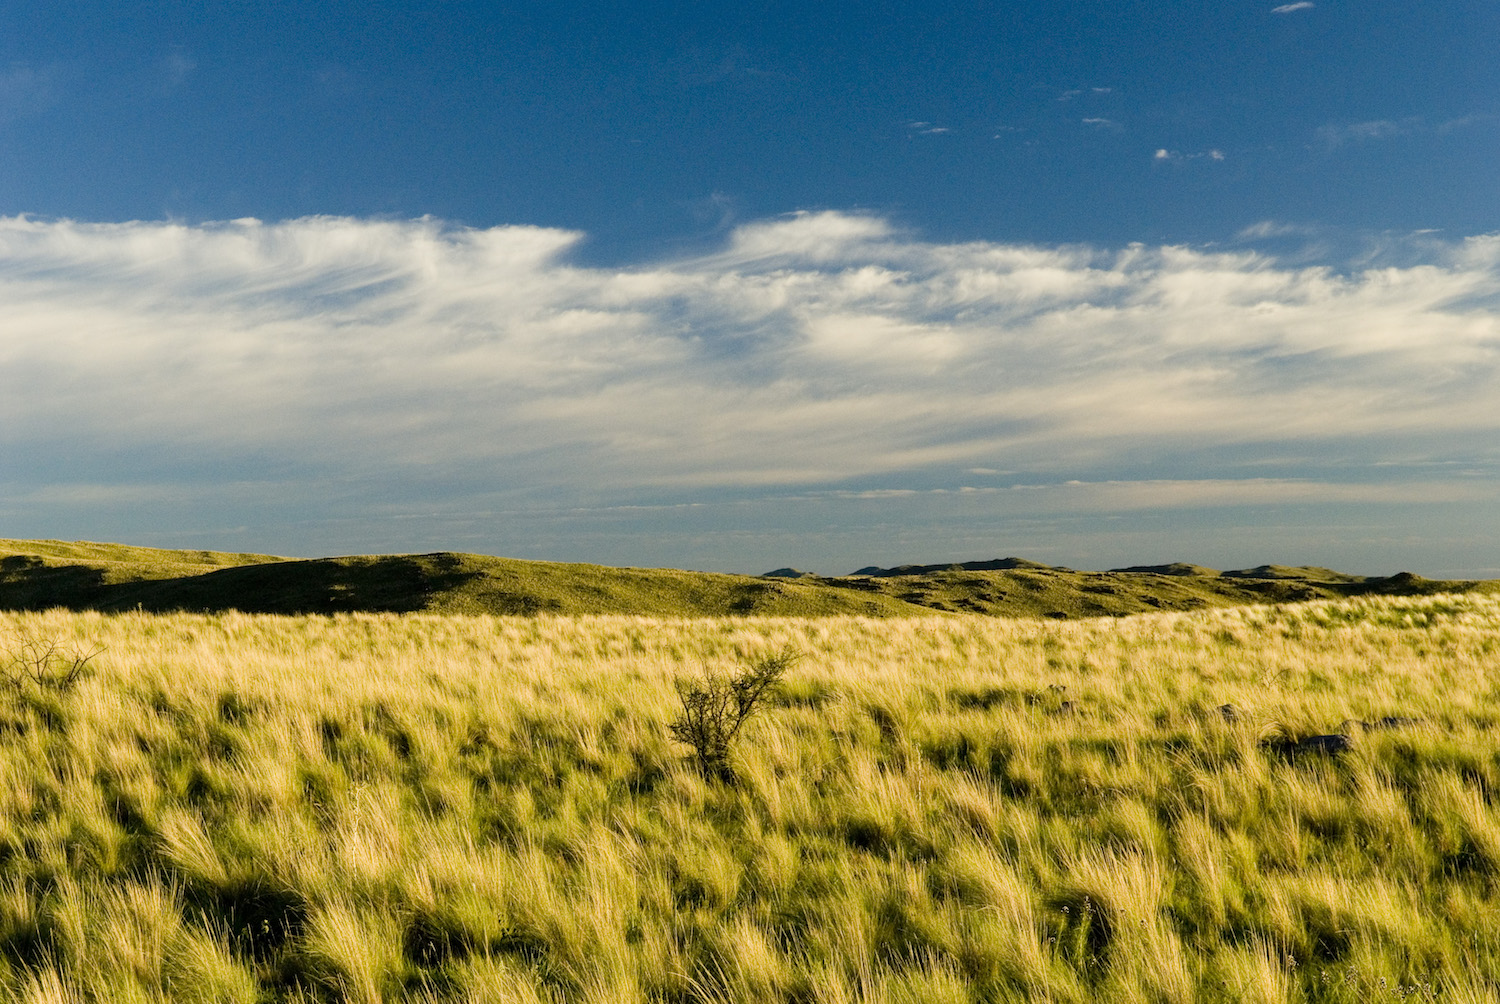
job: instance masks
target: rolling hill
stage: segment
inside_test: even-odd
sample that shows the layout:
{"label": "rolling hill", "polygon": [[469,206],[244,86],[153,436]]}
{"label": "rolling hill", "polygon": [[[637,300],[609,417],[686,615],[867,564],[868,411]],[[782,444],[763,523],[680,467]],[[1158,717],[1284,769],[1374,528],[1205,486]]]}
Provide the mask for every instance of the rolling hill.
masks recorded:
{"label": "rolling hill", "polygon": [[1031,617],[1073,618],[1365,595],[1422,595],[1440,592],[1500,591],[1500,582],[1436,581],[1402,572],[1390,577],[1361,577],[1319,568],[1268,566],[1223,572],[1183,563],[1093,572],[1054,567],[1017,558],[939,565],[870,566],[847,576],[821,577],[784,569],[758,576],[531,561],[452,552],[294,559],[255,554],[168,550],[85,542],[0,540],[0,609],[143,610],[157,612],[231,610],[285,614],[368,611],[521,614],[633,614],[694,617],[731,615],[900,617],[942,612]]}

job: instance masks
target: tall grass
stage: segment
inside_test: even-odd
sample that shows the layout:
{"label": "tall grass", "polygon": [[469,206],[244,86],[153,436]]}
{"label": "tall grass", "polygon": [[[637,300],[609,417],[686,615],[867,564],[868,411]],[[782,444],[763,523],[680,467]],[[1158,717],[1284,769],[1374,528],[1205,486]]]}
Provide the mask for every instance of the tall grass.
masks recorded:
{"label": "tall grass", "polygon": [[[1500,1000],[1500,738],[1495,734],[1500,601],[1482,596],[1357,601],[1060,623],[946,617],[911,621],[388,616],[301,617],[46,613],[0,616],[0,647],[26,635],[98,655],[91,675],[64,692],[18,691],[0,702],[0,999],[27,1001],[1222,1001]],[[804,653],[770,710],[744,727],[731,784],[706,780],[667,730],[681,707],[675,685],[788,649]],[[1261,747],[1265,735],[1311,735],[1387,715],[1422,720],[1396,729],[1351,729],[1355,750],[1340,757],[1285,757]]]}

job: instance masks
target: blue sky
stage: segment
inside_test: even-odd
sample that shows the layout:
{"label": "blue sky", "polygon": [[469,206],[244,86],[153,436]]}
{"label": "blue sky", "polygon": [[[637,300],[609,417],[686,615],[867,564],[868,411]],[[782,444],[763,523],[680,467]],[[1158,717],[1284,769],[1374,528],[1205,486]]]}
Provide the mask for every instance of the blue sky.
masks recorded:
{"label": "blue sky", "polygon": [[1500,188],[1500,8],[1487,2],[887,4],[76,3],[10,3],[0,15],[0,487],[0,536],[80,538],[294,554],[456,549],[529,557],[759,572],[785,563],[820,571],[1016,554],[1084,568],[1185,559],[1228,568],[1270,561],[1327,564],[1355,571],[1500,576]]}

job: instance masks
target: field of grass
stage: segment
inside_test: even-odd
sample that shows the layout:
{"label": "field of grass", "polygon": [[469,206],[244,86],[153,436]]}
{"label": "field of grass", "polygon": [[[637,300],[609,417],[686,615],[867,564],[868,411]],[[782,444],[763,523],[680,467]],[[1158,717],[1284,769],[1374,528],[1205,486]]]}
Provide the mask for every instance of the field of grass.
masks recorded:
{"label": "field of grass", "polygon": [[[82,654],[101,650],[71,689],[22,678],[0,693],[0,1000],[67,1001],[596,1001],[597,1002],[1500,1001],[1500,601],[1488,595],[1364,599],[1062,622],[934,615],[928,619],[0,613],[0,653],[25,652],[28,638]],[[803,655],[780,693],[741,736],[734,783],[705,782],[667,728],[678,708],[674,684],[790,647]],[[1262,744],[1267,737],[1333,733],[1347,720],[1407,719],[1399,728],[1347,727],[1354,749],[1339,756],[1288,756]]]}

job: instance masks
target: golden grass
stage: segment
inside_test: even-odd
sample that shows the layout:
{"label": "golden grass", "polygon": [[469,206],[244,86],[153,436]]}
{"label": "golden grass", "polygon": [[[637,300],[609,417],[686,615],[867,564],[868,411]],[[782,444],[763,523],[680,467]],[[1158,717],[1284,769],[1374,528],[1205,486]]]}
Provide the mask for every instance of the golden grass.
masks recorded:
{"label": "golden grass", "polygon": [[[100,654],[94,674],[66,693],[21,686],[0,701],[0,999],[23,1001],[1236,1001],[1495,1000],[1500,962],[1500,738],[1495,735],[1500,599],[1473,596],[1331,602],[1054,623],[950,616],[908,620],[340,615],[333,617],[44,613],[0,615],[0,652],[29,636]],[[804,654],[773,706],[747,726],[736,754],[737,785],[705,782],[666,733],[677,706],[674,683],[789,647]],[[1341,756],[1283,756],[1261,746],[1265,736],[1303,737],[1389,716],[1421,720],[1391,729],[1350,729],[1355,749]]]}

